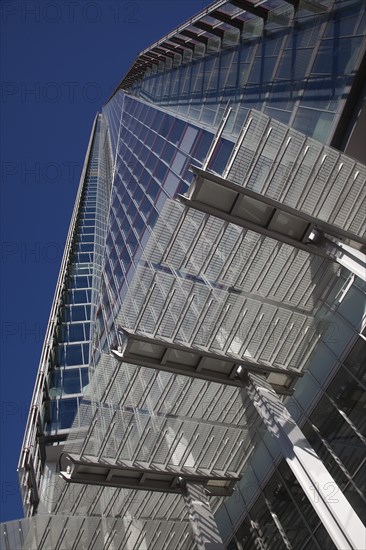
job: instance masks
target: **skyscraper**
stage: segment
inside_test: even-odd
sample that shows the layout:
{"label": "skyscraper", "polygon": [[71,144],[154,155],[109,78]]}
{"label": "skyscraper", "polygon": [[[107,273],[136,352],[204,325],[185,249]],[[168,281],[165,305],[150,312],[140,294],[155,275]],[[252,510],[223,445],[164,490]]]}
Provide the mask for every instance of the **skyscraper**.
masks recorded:
{"label": "skyscraper", "polygon": [[94,122],[52,308],[19,463],[20,483],[26,519],[4,525],[1,533],[3,548],[187,549],[192,548],[269,549],[366,548],[364,525],[365,495],[365,264],[365,7],[361,1],[219,0],[142,52]]}

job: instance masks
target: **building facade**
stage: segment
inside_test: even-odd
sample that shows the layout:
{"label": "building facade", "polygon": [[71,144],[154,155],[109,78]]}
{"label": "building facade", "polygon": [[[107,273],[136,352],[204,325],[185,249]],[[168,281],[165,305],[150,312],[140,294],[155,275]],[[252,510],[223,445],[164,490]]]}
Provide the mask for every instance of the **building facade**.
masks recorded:
{"label": "building facade", "polygon": [[142,52],[94,121],[51,312],[18,467],[25,519],[2,525],[1,542],[3,548],[168,550],[196,548],[242,550],[366,548],[364,519],[366,508],[365,240],[366,126],[366,16],[364,2],[357,0],[264,0],[219,0]]}

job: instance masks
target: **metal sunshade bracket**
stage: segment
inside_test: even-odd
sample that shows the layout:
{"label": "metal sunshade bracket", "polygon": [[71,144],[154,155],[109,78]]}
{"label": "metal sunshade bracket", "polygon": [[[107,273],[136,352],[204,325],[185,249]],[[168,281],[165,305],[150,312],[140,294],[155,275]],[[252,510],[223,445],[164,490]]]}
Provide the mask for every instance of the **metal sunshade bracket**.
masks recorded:
{"label": "metal sunshade bracket", "polygon": [[190,168],[196,177],[192,183],[187,195],[178,195],[178,199],[186,206],[200,211],[282,242],[340,264],[362,279],[366,281],[366,257],[363,251],[366,245],[366,239],[355,234],[284,204],[254,191],[241,186],[206,169],[191,166]]}
{"label": "metal sunshade bracket", "polygon": [[219,383],[240,387],[242,383],[236,372],[239,366],[246,370],[266,375],[274,390],[281,394],[292,395],[292,387],[294,383],[303,373],[295,370],[258,362],[248,358],[241,358],[218,353],[214,353],[197,346],[191,346],[165,339],[154,337],[148,334],[138,333],[123,327],[118,327],[120,341],[117,349],[111,349],[111,355],[119,361],[147,367]]}

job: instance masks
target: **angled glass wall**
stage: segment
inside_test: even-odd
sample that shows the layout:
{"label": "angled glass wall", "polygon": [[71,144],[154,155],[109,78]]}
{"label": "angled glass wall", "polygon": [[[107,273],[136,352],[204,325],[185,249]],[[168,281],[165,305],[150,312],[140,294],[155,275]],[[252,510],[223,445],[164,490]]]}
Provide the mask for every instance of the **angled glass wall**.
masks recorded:
{"label": "angled glass wall", "polygon": [[39,490],[47,460],[55,461],[57,457],[48,455],[51,447],[55,453],[55,446],[67,438],[81,402],[83,394],[89,383],[89,369],[96,301],[99,294],[102,260],[104,249],[110,188],[111,154],[107,127],[99,114],[96,119],[91,138],[90,147],[79,190],[54,301],[53,311],[47,330],[48,334],[41,360],[37,391],[33,397],[34,401],[32,411],[36,411],[36,416],[30,414],[19,467],[20,482],[25,511],[33,515],[37,509],[39,501]]}
{"label": "angled glass wall", "polygon": [[[217,127],[221,120],[225,104],[229,101],[233,108],[227,131],[237,136],[249,109],[256,109],[324,143],[330,142],[362,58],[365,36],[364,3],[359,0],[346,0],[311,3],[306,1],[299,1],[295,13],[292,5],[281,0],[270,3],[269,13],[265,13],[268,2],[262,2],[263,12],[250,11],[250,3],[228,2],[200,20],[206,25],[206,32],[202,32],[203,26],[190,25],[181,33],[178,28],[175,39],[181,42],[182,48],[186,47],[184,40],[191,36],[190,45],[202,47],[206,55],[180,59],[176,67],[167,56],[165,63],[152,60],[152,65],[132,86],[133,93],[155,104],[162,105],[190,120]],[[217,48],[212,48],[208,42],[214,38],[217,42]],[[231,41],[226,39],[229,31],[233,34]]]}
{"label": "angled glass wall", "polygon": [[[99,306],[97,313],[97,325],[98,333],[96,343],[99,352],[108,350],[116,338],[113,326],[117,312],[120,308],[147,241],[163,207],[167,199],[186,192],[193,176],[189,169],[191,163],[200,167],[206,156],[215,134],[208,130],[123,93],[119,91],[106,106],[103,113],[109,125],[115,149],[115,160],[113,188],[109,216],[109,229],[106,245],[106,252]],[[225,166],[234,145],[234,141],[220,137],[209,167],[220,174]],[[116,119],[120,121],[120,126],[117,132]]]}

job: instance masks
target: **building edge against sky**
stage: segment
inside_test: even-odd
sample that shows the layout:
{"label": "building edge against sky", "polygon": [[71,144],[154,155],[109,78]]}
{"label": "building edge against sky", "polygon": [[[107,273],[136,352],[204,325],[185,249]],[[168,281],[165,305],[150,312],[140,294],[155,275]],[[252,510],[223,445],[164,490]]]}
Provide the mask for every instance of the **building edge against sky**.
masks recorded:
{"label": "building edge against sky", "polygon": [[268,548],[321,549],[366,547],[363,523],[366,503],[365,476],[365,220],[365,6],[357,0],[335,2],[266,0],[259,5],[245,0],[219,0],[142,52],[94,122],[48,326],[19,464],[21,489],[26,519],[2,524],[1,537],[3,548],[158,548]]}

